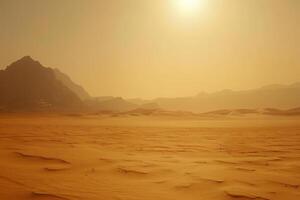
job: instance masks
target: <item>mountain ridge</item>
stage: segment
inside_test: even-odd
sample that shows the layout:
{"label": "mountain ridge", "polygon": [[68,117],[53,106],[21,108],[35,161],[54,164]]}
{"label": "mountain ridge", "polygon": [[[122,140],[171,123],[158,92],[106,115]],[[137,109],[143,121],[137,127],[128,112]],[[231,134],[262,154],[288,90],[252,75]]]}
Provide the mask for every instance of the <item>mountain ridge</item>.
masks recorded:
{"label": "mountain ridge", "polygon": [[81,86],[72,81],[70,77],[59,70],[43,66],[41,63],[33,59],[29,56],[25,56],[20,59],[7,66],[4,70],[0,70],[0,110],[10,109],[21,110],[40,110],[75,109],[76,107],[91,111],[104,111],[109,110],[117,112],[124,112],[138,109],[180,111],[184,111],[198,113],[202,113],[212,111],[216,111],[240,109],[261,109],[265,108],[288,109],[296,108],[300,107],[300,81],[289,85],[284,85],[276,84],[264,86],[256,89],[234,91],[236,90],[224,90],[212,93],[206,93],[202,92],[197,95],[189,97],[167,98],[157,98],[152,100],[136,99],[125,99],[121,97],[91,97],[85,89]]}

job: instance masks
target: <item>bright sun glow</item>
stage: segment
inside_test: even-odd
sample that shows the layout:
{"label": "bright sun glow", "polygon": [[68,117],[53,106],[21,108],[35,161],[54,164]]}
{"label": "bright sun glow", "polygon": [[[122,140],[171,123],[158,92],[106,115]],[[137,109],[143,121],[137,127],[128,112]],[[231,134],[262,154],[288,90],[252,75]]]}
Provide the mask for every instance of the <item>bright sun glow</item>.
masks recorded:
{"label": "bright sun glow", "polygon": [[201,5],[203,1],[204,0],[176,0],[177,5],[175,6],[177,6],[179,11],[183,13],[190,14],[191,14],[197,11],[202,5]]}

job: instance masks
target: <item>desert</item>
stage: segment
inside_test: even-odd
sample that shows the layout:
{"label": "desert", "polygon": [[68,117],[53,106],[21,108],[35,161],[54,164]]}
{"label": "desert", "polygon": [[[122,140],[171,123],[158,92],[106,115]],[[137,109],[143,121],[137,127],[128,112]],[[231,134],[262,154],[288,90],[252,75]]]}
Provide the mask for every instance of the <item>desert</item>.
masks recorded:
{"label": "desert", "polygon": [[192,116],[188,117],[176,116],[137,116],[123,115],[115,116],[104,114],[93,115],[23,114],[10,113],[0,116],[1,143],[0,148],[1,159],[0,164],[0,199],[21,200],[39,199],[44,200],[75,200],[79,199],[94,200],[103,199],[107,200],[162,199],[188,199],[227,200],[231,199],[246,200],[284,200],[288,199],[295,200],[300,197],[300,130],[299,117],[273,116],[224,116],[220,117],[204,116]]}
{"label": "desert", "polygon": [[0,0],[0,200],[300,200],[300,16],[300,0]]}

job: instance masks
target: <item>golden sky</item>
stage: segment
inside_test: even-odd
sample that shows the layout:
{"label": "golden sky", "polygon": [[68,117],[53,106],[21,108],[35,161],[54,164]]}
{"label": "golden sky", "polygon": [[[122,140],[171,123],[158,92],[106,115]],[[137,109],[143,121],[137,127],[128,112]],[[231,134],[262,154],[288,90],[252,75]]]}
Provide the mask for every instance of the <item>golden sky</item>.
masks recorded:
{"label": "golden sky", "polygon": [[71,76],[74,81],[82,85],[94,96],[102,96],[111,95],[115,96],[148,98],[161,97],[192,96],[202,91],[214,91],[228,88],[233,89],[244,89],[253,88],[268,84],[279,83],[288,84],[293,82],[300,81],[300,0],[201,0],[192,7],[184,7],[185,3],[179,2],[184,0],[6,0],[0,0],[0,64],[1,68],[26,55],[30,55],[44,65],[57,68]]}

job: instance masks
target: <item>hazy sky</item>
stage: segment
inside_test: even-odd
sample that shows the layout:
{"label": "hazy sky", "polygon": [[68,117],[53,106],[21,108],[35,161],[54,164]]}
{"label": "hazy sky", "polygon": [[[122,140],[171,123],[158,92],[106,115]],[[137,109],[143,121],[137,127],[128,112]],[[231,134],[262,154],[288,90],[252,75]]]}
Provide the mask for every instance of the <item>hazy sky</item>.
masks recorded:
{"label": "hazy sky", "polygon": [[0,0],[0,69],[25,55],[30,55],[46,66],[58,68],[84,87],[94,96],[111,95],[115,96],[151,98],[161,96],[191,96],[203,91],[215,91],[227,88],[236,89],[246,89],[274,83],[289,83],[300,81],[300,0],[199,0],[199,4],[191,9],[180,7],[178,2],[183,0]]}

